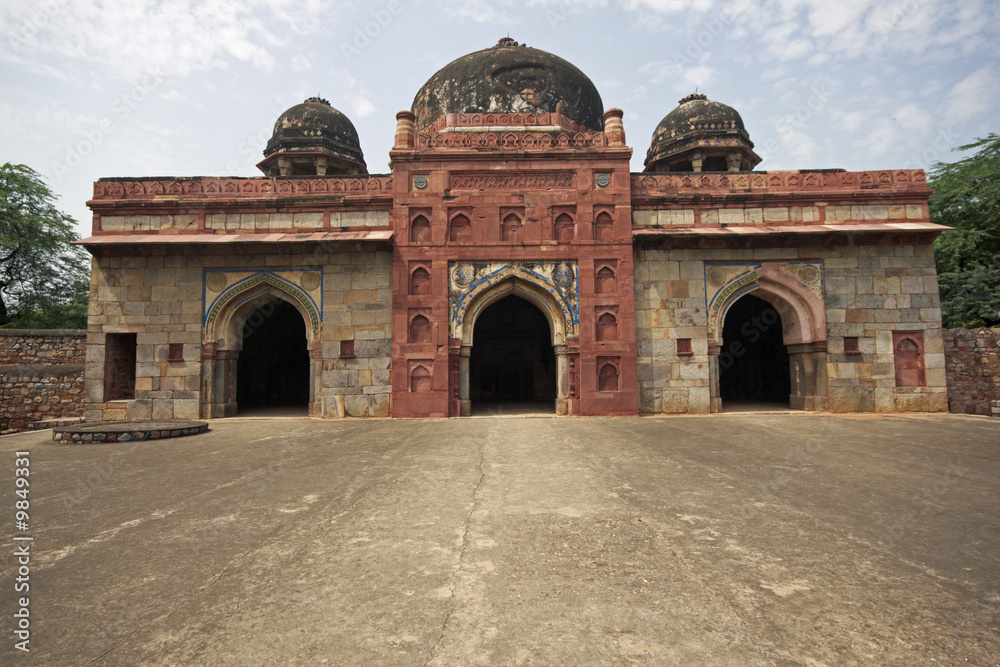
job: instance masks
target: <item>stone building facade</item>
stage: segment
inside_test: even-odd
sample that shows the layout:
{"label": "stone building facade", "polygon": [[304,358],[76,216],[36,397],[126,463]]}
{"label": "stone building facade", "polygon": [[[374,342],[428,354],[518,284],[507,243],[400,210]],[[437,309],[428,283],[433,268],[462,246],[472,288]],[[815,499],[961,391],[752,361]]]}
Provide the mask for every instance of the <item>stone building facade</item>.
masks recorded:
{"label": "stone building facade", "polygon": [[560,415],[705,414],[761,400],[813,411],[947,411],[944,351],[932,243],[943,228],[928,222],[928,190],[922,170],[753,172],[760,159],[737,111],[693,94],[667,115],[654,133],[643,173],[631,173],[621,110],[605,109],[597,90],[581,71],[556,56],[503,39],[496,46],[458,59],[438,72],[417,92],[412,109],[398,113],[390,175],[369,175],[354,125],[324,100],[313,98],[282,113],[264,155],[261,178],[107,178],[94,183],[94,234],[81,242],[94,254],[86,365],[88,418],[208,418],[235,415],[251,405],[290,403],[321,417],[460,417],[503,402],[535,403]]}

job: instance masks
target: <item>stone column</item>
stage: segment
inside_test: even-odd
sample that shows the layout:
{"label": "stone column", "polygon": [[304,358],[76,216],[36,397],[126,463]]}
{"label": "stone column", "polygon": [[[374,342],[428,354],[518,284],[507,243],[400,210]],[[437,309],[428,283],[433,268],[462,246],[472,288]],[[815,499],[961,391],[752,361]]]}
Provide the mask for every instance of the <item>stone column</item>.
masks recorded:
{"label": "stone column", "polygon": [[308,413],[310,417],[324,417],[322,401],[322,383],[323,361],[322,343],[317,341],[310,350],[310,371]]}
{"label": "stone column", "polygon": [[701,172],[702,170],[703,161],[704,157],[702,153],[698,152],[692,154],[692,168],[693,172]]}
{"label": "stone column", "polygon": [[741,154],[737,153],[731,153],[726,156],[727,164],[727,168],[729,172],[740,172],[742,163],[742,158]]}
{"label": "stone column", "polygon": [[470,381],[470,366],[471,346],[463,345],[460,350],[459,365],[459,392],[460,416],[471,416]]}
{"label": "stone column", "polygon": [[554,350],[556,357],[557,389],[557,395],[555,407],[557,415],[565,416],[569,411],[569,388],[570,384],[569,377],[568,348],[566,345],[555,345]]}
{"label": "stone column", "polygon": [[721,412],[722,404],[720,393],[720,383],[719,358],[721,345],[710,339],[708,343],[709,382],[710,396],[710,413],[717,413]]}

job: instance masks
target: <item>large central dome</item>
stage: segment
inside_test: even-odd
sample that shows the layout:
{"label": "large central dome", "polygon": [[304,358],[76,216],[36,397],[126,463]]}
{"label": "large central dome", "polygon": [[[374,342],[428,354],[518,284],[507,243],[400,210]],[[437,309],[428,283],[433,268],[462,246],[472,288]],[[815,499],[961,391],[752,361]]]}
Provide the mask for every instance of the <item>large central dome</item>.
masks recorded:
{"label": "large central dome", "polygon": [[429,79],[416,95],[412,107],[415,117],[415,127],[419,131],[449,113],[559,113],[592,130],[603,130],[603,101],[590,79],[572,64],[550,53],[521,45],[509,38],[500,40],[496,46],[464,56],[448,64]]}

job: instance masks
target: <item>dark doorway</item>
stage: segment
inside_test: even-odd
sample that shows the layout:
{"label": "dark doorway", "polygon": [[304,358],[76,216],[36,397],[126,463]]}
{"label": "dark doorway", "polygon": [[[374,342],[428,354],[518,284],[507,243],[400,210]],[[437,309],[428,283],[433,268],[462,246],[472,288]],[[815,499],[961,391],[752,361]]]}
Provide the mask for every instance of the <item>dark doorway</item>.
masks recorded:
{"label": "dark doorway", "polygon": [[548,320],[538,308],[524,299],[514,296],[508,296],[489,306],[476,321],[470,361],[470,395],[474,412],[488,412],[500,405],[521,406],[526,409],[554,411],[556,394],[556,365]]}
{"label": "dark doorway", "polygon": [[726,315],[723,330],[723,348],[719,356],[720,392],[724,410],[737,407],[766,406],[788,408],[791,388],[789,370],[789,357],[783,341],[781,316],[767,301],[747,294],[733,304]]}
{"label": "dark doorway", "polygon": [[237,367],[237,399],[239,412],[244,414],[247,409],[259,409],[263,406],[306,408],[308,403],[310,369],[304,320],[297,309],[286,301],[278,300],[260,307],[249,316],[243,330],[243,348],[239,355]]}

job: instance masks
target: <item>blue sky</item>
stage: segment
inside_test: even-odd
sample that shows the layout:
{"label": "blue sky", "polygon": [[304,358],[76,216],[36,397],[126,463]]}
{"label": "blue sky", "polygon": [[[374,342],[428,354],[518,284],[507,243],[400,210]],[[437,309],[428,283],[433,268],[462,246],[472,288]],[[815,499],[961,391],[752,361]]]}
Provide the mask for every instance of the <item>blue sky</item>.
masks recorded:
{"label": "blue sky", "polygon": [[476,0],[276,0],[272,1],[0,0],[0,160],[27,164],[41,173],[59,197],[59,207],[80,221],[80,235],[89,234],[90,214],[85,204],[95,179],[108,176],[260,175],[255,167],[278,114],[308,97],[321,95],[351,118],[359,132],[370,173],[386,173],[397,111],[409,108],[418,89],[435,71],[455,58],[492,45],[504,35],[571,61],[593,80],[607,108],[622,107],[634,171],[640,171],[655,124],[694,89],[739,110],[767,170],[834,167],[851,169],[926,168],[935,160],[954,161],[950,148],[1000,129],[1000,4],[994,0],[767,0],[527,0],[501,3]]}

